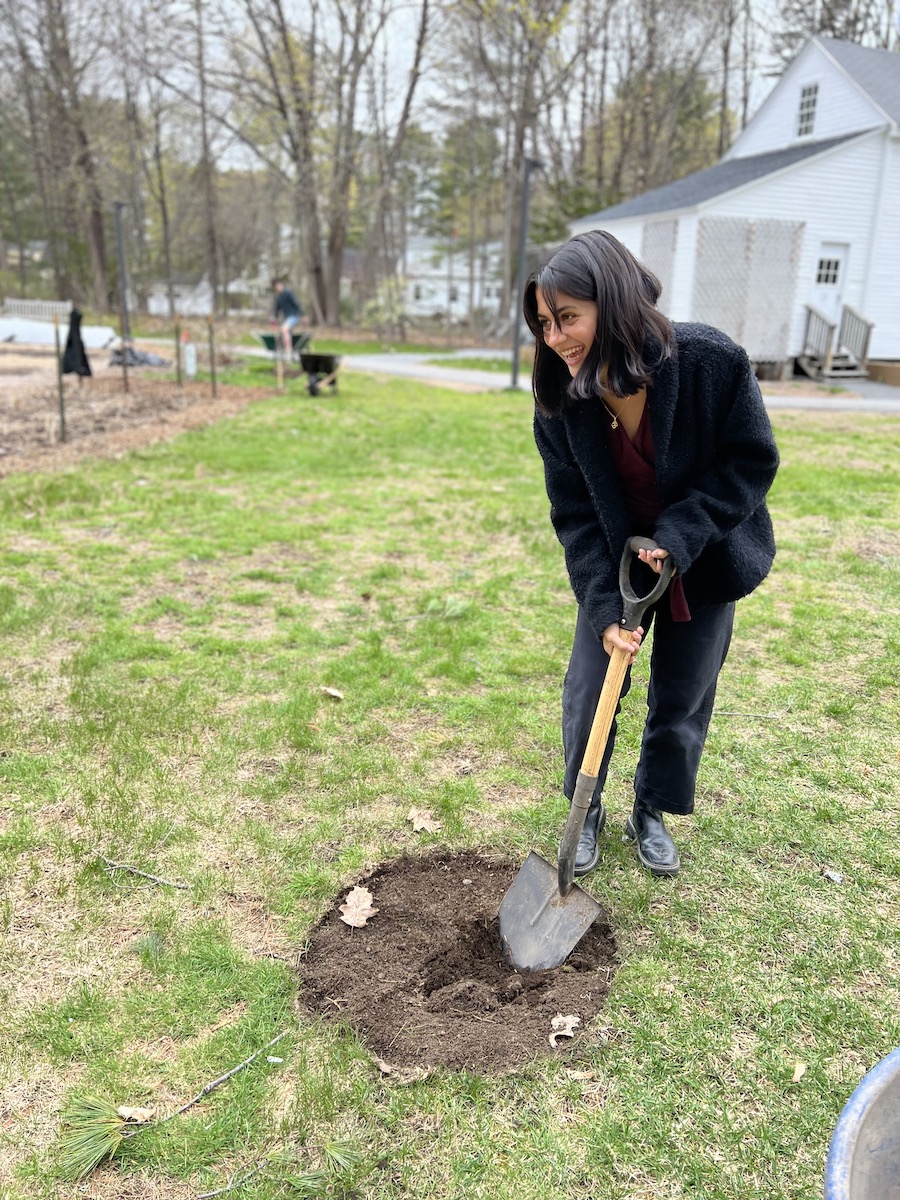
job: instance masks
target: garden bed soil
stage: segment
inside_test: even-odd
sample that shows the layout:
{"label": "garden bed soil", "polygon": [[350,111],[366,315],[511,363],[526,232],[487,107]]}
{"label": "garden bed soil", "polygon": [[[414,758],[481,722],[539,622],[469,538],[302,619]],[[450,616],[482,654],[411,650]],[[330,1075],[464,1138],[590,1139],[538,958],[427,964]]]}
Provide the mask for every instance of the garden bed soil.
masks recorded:
{"label": "garden bed soil", "polygon": [[169,439],[186,430],[204,426],[240,411],[251,403],[276,395],[275,384],[270,388],[250,388],[219,385],[214,399],[210,383],[193,381],[179,387],[176,382],[131,370],[126,393],[121,368],[101,367],[81,383],[70,377],[64,379],[66,442],[60,441],[60,406],[55,366],[47,366],[47,356],[8,351],[0,352],[0,476],[29,471],[66,469],[85,458],[114,457],[148,444]]}
{"label": "garden bed soil", "polygon": [[[376,912],[361,929],[343,924],[339,908],[352,884],[336,898],[331,910],[313,930],[300,965],[302,1003],[328,1021],[352,1027],[387,1074],[419,1076],[438,1066],[500,1074],[542,1057],[557,1056],[583,1037],[603,1006],[616,965],[615,941],[609,922],[601,916],[559,969],[520,973],[502,959],[497,913],[500,903],[521,864],[492,860],[473,852],[453,853],[444,851],[421,857],[404,857],[381,865],[357,882],[371,891]],[[552,1046],[553,1017],[578,1017],[572,1041],[562,1037]]]}

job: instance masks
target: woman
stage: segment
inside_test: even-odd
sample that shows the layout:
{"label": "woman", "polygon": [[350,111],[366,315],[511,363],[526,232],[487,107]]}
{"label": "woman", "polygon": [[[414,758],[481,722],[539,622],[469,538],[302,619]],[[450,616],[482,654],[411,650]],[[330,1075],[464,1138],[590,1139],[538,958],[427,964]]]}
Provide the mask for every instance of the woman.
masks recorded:
{"label": "woman", "polygon": [[[564,792],[571,799],[612,648],[626,649],[633,661],[643,636],[655,619],[645,727],[634,782],[635,804],[625,829],[642,865],[656,875],[671,876],[679,871],[679,856],[663,815],[693,813],[696,779],[720,673],[730,642],[736,600],[752,591],[768,573],[776,550],[765,497],[777,469],[778,455],[767,414],[746,353],[719,330],[700,324],[673,324],[656,308],[661,284],[610,233],[595,231],[574,237],[528,280],[524,298],[524,314],[536,341],[533,379],[536,443],[543,458],[552,522],[563,548],[578,609],[574,643],[563,691]],[[664,558],[673,559],[674,580],[630,643],[622,638],[618,564],[627,538],[635,533],[651,537],[659,547],[638,557],[659,574]],[[614,721],[576,855],[575,875],[586,875],[599,862],[598,835],[607,819],[601,797],[615,740]],[[621,695],[631,683],[629,669]]]}

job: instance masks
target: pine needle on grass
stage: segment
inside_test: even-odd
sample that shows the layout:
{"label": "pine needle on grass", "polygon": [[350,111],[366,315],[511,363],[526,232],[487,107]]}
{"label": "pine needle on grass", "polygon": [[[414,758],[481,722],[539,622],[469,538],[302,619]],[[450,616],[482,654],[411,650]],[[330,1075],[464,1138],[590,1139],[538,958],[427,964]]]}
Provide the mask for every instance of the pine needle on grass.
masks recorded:
{"label": "pine needle on grass", "polygon": [[[83,1179],[105,1159],[114,1156],[124,1138],[133,1136],[147,1128],[160,1126],[185,1112],[234,1076],[245,1069],[262,1054],[287,1036],[287,1031],[283,1031],[236,1066],[206,1085],[198,1094],[167,1116],[157,1121],[149,1121],[154,1110],[118,1109],[109,1102],[92,1096],[74,1097],[62,1118],[63,1130],[61,1137],[60,1173],[68,1180]],[[143,1114],[136,1119],[131,1114]]]}
{"label": "pine needle on grass", "polygon": [[113,1156],[122,1142],[125,1122],[113,1104],[92,1096],[80,1096],[73,1098],[63,1116],[64,1129],[61,1138],[60,1172],[64,1179],[74,1181],[84,1178],[105,1159]]}

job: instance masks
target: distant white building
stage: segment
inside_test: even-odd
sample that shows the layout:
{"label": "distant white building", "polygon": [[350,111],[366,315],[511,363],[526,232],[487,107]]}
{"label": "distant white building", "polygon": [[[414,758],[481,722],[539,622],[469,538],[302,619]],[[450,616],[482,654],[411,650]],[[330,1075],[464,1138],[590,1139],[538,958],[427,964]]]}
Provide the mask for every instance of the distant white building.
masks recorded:
{"label": "distant white building", "polygon": [[446,241],[421,236],[409,238],[405,259],[399,266],[398,273],[404,281],[404,306],[407,316],[456,322],[467,320],[471,313],[484,312],[496,313],[501,297],[500,242],[476,247],[473,256],[464,246],[448,254]]}
{"label": "distant white building", "polygon": [[[238,279],[228,283],[229,313],[265,312],[272,307],[272,296],[269,281]],[[205,277],[197,281],[179,281],[172,285],[177,316],[205,317],[215,311],[211,285]],[[147,310],[149,315],[166,317],[170,316],[168,289],[164,281],[156,281],[147,290]]]}
{"label": "distant white building", "polygon": [[702,321],[719,327],[745,346],[752,360],[783,370],[796,362],[815,377],[865,373],[868,359],[900,360],[900,304],[897,300],[900,254],[900,53],[814,36],[800,51],[720,164],[573,222],[571,233],[600,228],[613,233],[659,276],[664,288],[659,306],[673,319]]}

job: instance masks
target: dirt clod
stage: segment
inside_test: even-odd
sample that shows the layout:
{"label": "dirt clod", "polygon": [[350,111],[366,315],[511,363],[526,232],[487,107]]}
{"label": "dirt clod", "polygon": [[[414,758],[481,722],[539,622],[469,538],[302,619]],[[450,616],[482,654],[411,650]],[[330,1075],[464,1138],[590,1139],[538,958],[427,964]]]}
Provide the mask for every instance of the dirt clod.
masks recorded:
{"label": "dirt clod", "polygon": [[602,1007],[615,967],[615,942],[609,923],[602,918],[591,928],[561,968],[520,974],[502,959],[497,914],[501,900],[521,864],[493,861],[474,853],[440,852],[421,857],[405,857],[381,865],[360,881],[372,892],[379,913],[362,929],[351,929],[341,923],[336,907],[315,927],[300,966],[303,1003],[327,1019],[349,1025],[360,1035],[374,1055],[397,1068],[451,1067],[498,1073],[560,1050],[551,1050],[548,1039],[553,1018],[560,1013],[578,1015],[580,1023],[576,1039]]}

